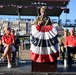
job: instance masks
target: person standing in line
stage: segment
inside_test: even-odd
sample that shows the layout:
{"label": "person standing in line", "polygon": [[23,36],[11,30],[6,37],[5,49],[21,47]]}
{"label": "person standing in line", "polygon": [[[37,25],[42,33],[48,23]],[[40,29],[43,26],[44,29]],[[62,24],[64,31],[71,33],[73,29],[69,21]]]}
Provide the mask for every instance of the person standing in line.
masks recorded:
{"label": "person standing in line", "polygon": [[7,57],[8,63],[7,68],[11,68],[11,52],[16,50],[14,46],[14,38],[16,38],[12,35],[11,34],[11,28],[7,26],[7,27],[4,28],[4,35],[2,37],[2,42],[3,46],[2,51],[4,52],[1,58],[0,57],[0,61],[2,61],[3,62],[5,57]]}

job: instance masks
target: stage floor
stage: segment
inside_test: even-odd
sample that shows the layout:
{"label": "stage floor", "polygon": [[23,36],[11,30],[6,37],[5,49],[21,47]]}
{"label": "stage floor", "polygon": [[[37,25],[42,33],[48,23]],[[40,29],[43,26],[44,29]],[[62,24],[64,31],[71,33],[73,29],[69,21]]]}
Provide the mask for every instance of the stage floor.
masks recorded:
{"label": "stage floor", "polygon": [[[13,67],[9,69],[7,67],[7,63],[2,63],[4,64],[0,63],[0,75],[51,75],[51,71],[50,73],[45,73],[41,72],[43,73],[39,73],[35,72],[37,73],[33,72],[32,71],[32,66],[31,68],[32,64],[32,61],[30,60],[23,60],[25,61],[21,61],[19,64],[19,66]],[[64,68],[64,66],[62,62],[58,60],[57,65],[57,72],[54,72],[54,74],[61,75],[65,74],[66,75],[76,75],[76,62],[73,62],[75,63],[71,66],[73,67],[70,67]],[[52,72],[52,74],[53,74],[53,73]]]}

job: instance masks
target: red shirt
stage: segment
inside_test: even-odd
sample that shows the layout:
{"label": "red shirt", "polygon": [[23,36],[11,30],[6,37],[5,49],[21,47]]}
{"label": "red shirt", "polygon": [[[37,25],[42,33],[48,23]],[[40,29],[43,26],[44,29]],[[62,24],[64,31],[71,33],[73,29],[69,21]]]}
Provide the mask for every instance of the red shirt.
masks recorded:
{"label": "red shirt", "polygon": [[65,46],[74,46],[72,47],[76,46],[76,36],[73,36],[69,35],[71,36],[66,36],[65,41],[64,45],[65,43]]}
{"label": "red shirt", "polygon": [[2,40],[4,40],[4,42],[8,44],[12,44],[14,40],[15,37],[13,35],[9,34],[8,36],[4,35],[2,36]]}

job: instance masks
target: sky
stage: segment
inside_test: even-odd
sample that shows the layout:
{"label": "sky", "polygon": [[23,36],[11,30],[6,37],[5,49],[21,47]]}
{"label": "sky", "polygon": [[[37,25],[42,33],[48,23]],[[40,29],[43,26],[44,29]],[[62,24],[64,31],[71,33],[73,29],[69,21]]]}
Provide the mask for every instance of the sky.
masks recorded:
{"label": "sky", "polygon": [[[67,8],[71,9],[70,10],[69,14],[67,16],[68,19],[76,19],[76,0],[70,0],[69,5],[68,3]],[[63,12],[60,17],[63,19],[67,18],[66,17],[65,13]]]}
{"label": "sky", "polygon": [[[71,9],[70,10],[69,14],[67,14],[67,19],[72,19],[70,20],[76,19],[76,0],[70,0],[69,5],[68,3],[67,8]],[[14,20],[14,18],[18,18],[18,16],[8,16],[4,16],[0,15],[0,18],[6,19],[7,18],[11,18],[12,17]],[[66,15],[63,11],[61,15],[60,14],[60,19],[66,19]],[[21,16],[21,18],[30,18],[28,19],[32,18],[30,19],[35,19],[35,17],[29,16]],[[53,19],[58,19],[58,17],[50,17]]]}

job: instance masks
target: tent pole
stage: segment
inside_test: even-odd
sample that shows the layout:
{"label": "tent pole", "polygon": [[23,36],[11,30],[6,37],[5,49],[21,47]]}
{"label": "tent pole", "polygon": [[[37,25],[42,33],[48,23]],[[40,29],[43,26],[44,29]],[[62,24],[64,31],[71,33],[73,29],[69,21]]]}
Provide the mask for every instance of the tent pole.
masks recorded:
{"label": "tent pole", "polygon": [[20,8],[18,8],[18,15],[19,27],[19,31],[20,29]]}

